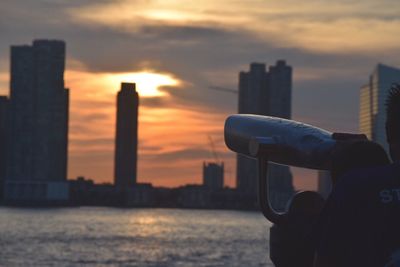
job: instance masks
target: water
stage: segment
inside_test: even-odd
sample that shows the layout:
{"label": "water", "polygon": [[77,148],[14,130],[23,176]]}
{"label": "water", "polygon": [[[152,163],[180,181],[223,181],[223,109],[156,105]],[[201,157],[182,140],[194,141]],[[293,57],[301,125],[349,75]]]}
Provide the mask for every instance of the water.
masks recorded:
{"label": "water", "polygon": [[270,262],[268,254],[268,235],[270,224],[258,212],[249,212],[206,210],[150,209],[83,208],[43,209],[22,209],[0,208],[0,266],[164,266],[273,266]]}

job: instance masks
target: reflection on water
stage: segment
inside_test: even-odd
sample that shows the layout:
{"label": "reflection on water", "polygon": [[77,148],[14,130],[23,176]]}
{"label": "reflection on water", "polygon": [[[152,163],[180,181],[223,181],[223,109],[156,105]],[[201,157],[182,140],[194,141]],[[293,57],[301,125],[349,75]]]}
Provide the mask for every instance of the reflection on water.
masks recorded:
{"label": "reflection on water", "polygon": [[124,209],[100,208],[31,209],[18,209],[0,208],[0,266],[74,266],[78,265],[97,266],[271,266],[268,256],[268,234],[270,225],[259,213],[253,212],[186,210],[162,209]]}

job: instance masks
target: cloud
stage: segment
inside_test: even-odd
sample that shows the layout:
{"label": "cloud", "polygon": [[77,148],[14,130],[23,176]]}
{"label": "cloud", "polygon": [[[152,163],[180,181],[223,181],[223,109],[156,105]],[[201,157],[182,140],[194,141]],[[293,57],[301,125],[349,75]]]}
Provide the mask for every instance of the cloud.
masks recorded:
{"label": "cloud", "polygon": [[114,141],[115,142],[113,138],[84,138],[86,139],[81,138],[78,138],[70,140],[70,144],[78,146],[91,146],[104,145],[111,146],[109,145],[114,145]]}
{"label": "cloud", "polygon": [[80,116],[79,120],[84,121],[84,122],[89,124],[94,123],[100,120],[105,120],[109,118],[110,116],[110,114],[106,113],[91,113],[93,114],[81,115]]}
{"label": "cloud", "polygon": [[85,107],[91,109],[98,107],[111,106],[115,104],[115,100],[110,100],[104,99],[104,100],[82,99],[78,99],[71,103],[70,104],[75,106],[81,108]]}
{"label": "cloud", "polygon": [[[158,146],[144,145],[140,145],[140,150],[144,152],[144,153],[151,152],[156,152],[162,150],[162,146]],[[141,143],[140,140],[139,143]]]}
{"label": "cloud", "polygon": [[[250,5],[239,2],[235,3],[224,1],[213,2],[209,1],[203,1],[197,4],[183,5],[168,1],[161,7],[153,2],[142,3],[138,5],[136,1],[120,1],[118,6],[110,4],[99,5],[77,9],[70,13],[72,17],[87,25],[103,25],[117,30],[135,34],[147,33],[142,29],[147,29],[153,33],[155,29],[154,25],[161,23],[165,26],[178,25],[181,33],[187,36],[196,32],[192,37],[194,41],[198,35],[200,27],[216,28],[235,29],[239,32],[252,32],[274,46],[287,47],[300,47],[306,50],[349,54],[369,51],[380,51],[395,50],[400,40],[397,33],[399,24],[397,3],[390,0],[377,3],[373,1],[354,1],[350,2],[336,1],[331,1],[328,9],[325,2],[317,1],[303,1],[300,8],[295,0],[274,2],[256,1]],[[169,37],[176,36],[177,31],[167,32]],[[206,31],[208,38],[212,31]],[[156,33],[164,33],[166,28],[160,28],[164,31]],[[152,25],[149,28],[142,25]],[[119,15],[109,16],[114,13]],[[376,38],[377,33],[381,38]]]}
{"label": "cloud", "polygon": [[[223,33],[228,32],[217,28],[218,27],[200,26],[169,25],[161,24],[156,25],[144,25],[138,29],[137,34],[145,38],[160,38],[165,40],[169,42],[179,41],[179,43],[174,43],[179,46],[184,46],[189,44],[194,44],[198,41],[207,40],[214,38],[219,38]],[[186,39],[187,43],[184,42]]]}
{"label": "cloud", "polygon": [[[153,154],[155,153],[147,154],[142,154],[142,159],[149,160],[159,161],[164,162],[180,162],[190,160],[197,160],[201,161],[203,160],[214,161],[214,157],[212,152],[211,147],[205,146],[205,148],[199,148],[197,147],[181,149],[173,151],[168,151],[168,152]],[[219,152],[219,157],[228,158],[233,155],[227,151],[223,153]]]}
{"label": "cloud", "polygon": [[166,153],[150,154],[146,155],[146,154],[142,155],[142,158],[145,159],[157,161],[168,162],[184,161],[188,160],[195,159],[201,160],[210,156],[210,151],[204,150],[206,149],[196,148],[186,148],[188,149],[183,149],[174,151],[164,152]]}
{"label": "cloud", "polygon": [[167,99],[164,97],[145,97],[147,98],[142,98],[140,101],[140,105],[141,105],[149,107],[162,107],[168,105],[168,99]]}

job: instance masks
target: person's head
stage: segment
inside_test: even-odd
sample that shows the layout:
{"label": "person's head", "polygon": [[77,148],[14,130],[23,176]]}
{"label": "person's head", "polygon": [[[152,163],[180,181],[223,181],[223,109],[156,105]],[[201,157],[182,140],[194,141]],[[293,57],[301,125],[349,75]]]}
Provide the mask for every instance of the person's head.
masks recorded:
{"label": "person's head", "polygon": [[400,161],[400,84],[393,84],[389,91],[389,93],[386,102],[386,134],[388,145],[389,143],[390,154],[393,161]]}
{"label": "person's head", "polygon": [[332,180],[333,185],[335,185],[339,177],[352,169],[361,168],[373,167],[385,165],[390,163],[389,159],[384,149],[380,145],[376,143],[371,141],[363,140],[364,141],[359,141],[344,143],[342,147],[333,153],[332,158],[331,174]]}

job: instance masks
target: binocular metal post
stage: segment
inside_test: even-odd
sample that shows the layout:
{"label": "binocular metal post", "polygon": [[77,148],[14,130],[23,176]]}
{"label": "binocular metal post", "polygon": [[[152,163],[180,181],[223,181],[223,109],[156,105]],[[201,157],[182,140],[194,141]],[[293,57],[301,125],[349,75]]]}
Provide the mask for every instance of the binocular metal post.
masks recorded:
{"label": "binocular metal post", "polygon": [[312,228],[323,206],[324,200],[318,193],[310,191],[298,192],[288,201],[288,211],[281,213],[274,210],[269,200],[268,169],[268,160],[267,156],[262,156],[258,158],[258,199],[261,210],[265,218],[275,224],[270,229],[270,258],[276,267],[308,267],[312,266],[314,255],[314,246],[312,242]]}
{"label": "binocular metal post", "polygon": [[262,212],[265,218],[270,221],[276,224],[282,224],[286,222],[286,218],[285,213],[280,213],[274,210],[271,204],[269,199],[268,168],[268,159],[266,156],[258,157],[258,201]]}

